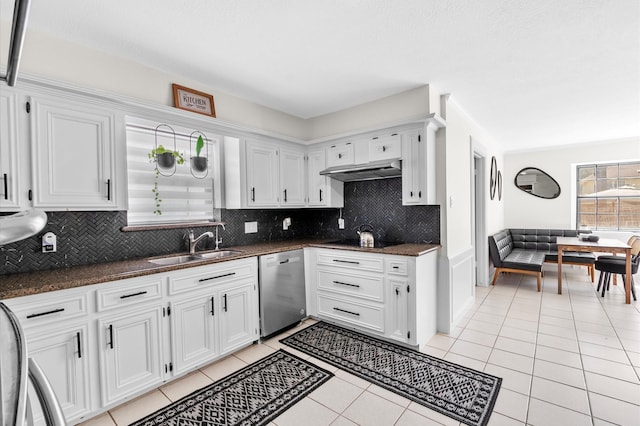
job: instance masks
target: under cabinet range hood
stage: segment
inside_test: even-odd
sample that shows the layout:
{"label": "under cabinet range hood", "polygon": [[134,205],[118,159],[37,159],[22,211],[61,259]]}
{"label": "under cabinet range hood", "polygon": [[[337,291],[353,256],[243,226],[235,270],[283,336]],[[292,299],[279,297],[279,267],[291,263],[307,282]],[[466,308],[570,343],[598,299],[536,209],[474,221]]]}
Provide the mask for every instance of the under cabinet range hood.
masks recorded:
{"label": "under cabinet range hood", "polygon": [[322,175],[344,182],[360,181],[400,177],[402,173],[401,162],[400,158],[391,160],[384,160],[360,164],[333,166],[319,172]]}

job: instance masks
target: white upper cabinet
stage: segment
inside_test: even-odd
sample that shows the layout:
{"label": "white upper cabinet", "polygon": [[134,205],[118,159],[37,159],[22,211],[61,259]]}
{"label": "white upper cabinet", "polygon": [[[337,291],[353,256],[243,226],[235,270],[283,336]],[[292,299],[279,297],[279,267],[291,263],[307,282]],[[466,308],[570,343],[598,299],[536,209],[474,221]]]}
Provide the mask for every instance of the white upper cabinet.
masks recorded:
{"label": "white upper cabinet", "polygon": [[118,188],[122,185],[116,174],[116,133],[121,127],[114,112],[76,101],[64,101],[43,97],[30,97],[33,198],[33,206],[54,210],[116,210],[123,207],[118,202],[122,196]]}
{"label": "white upper cabinet", "polygon": [[424,167],[421,167],[420,160],[425,158],[425,148],[426,142],[423,142],[420,130],[413,130],[402,133],[405,155],[403,159],[402,181],[403,205],[412,205],[425,204],[426,196],[426,188],[423,184],[423,177],[425,176]]}
{"label": "white upper cabinet", "polygon": [[444,120],[432,114],[419,129],[413,129],[402,132],[403,156],[402,172],[403,186],[402,190],[403,196],[403,205],[431,205],[436,204],[436,132],[445,126]]}
{"label": "white upper cabinet", "polygon": [[343,142],[335,143],[330,145],[327,151],[327,167],[332,167],[337,166],[354,164],[355,156],[354,143],[350,141]]}
{"label": "white upper cabinet", "polygon": [[258,140],[248,139],[246,142],[246,203],[248,207],[279,207],[279,187],[278,172],[279,168],[278,153],[278,148],[274,145],[268,144]]}
{"label": "white upper cabinet", "polygon": [[344,207],[343,187],[344,183],[319,174],[319,172],[326,168],[326,149],[310,149],[307,156],[308,160],[307,168],[308,174],[308,207]]}
{"label": "white upper cabinet", "polygon": [[305,207],[306,189],[305,153],[303,149],[298,150],[290,148],[282,148],[279,150],[280,164],[280,173],[281,205],[288,207]]}
{"label": "white upper cabinet", "polygon": [[13,211],[21,209],[22,195],[22,189],[19,162],[20,156],[26,154],[19,152],[20,143],[24,144],[25,140],[20,138],[27,135],[20,135],[18,116],[18,102],[17,93],[6,88],[2,87],[0,94],[0,211]]}
{"label": "white upper cabinet", "polygon": [[307,178],[306,149],[295,145],[268,140],[248,138],[244,140],[233,138],[225,138],[224,142],[225,186],[225,207],[229,209],[252,208],[300,208],[306,206],[307,194]]}
{"label": "white upper cabinet", "polygon": [[393,159],[400,159],[402,155],[402,150],[401,135],[394,133],[390,135],[374,136],[369,143],[369,162]]}

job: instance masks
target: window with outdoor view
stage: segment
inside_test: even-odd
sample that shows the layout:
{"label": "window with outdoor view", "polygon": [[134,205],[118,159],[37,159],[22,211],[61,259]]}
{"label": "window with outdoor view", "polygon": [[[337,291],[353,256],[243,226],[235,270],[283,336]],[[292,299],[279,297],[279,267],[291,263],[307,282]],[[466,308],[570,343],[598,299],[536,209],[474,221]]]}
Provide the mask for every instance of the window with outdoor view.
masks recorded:
{"label": "window with outdoor view", "polygon": [[577,227],[598,230],[606,230],[635,231],[640,230],[640,161],[634,162],[581,165],[577,166]]}

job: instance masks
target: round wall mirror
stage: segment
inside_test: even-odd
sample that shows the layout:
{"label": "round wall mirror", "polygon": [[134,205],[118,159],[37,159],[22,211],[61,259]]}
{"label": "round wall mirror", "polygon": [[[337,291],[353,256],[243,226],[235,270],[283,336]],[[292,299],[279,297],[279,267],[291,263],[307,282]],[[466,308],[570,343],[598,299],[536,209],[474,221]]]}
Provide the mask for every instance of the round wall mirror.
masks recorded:
{"label": "round wall mirror", "polygon": [[514,182],[519,189],[530,194],[541,198],[550,199],[557,198],[560,194],[561,190],[558,182],[545,172],[540,169],[532,167],[527,167],[519,171],[516,175]]}

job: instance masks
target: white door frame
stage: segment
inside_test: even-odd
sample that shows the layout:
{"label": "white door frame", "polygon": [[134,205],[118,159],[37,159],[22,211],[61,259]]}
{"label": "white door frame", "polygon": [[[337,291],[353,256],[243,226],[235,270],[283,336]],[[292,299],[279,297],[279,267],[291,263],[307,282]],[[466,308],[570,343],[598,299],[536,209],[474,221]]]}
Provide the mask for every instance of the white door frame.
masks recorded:
{"label": "white door frame", "polygon": [[486,205],[487,191],[485,183],[487,181],[486,164],[488,156],[486,148],[477,140],[472,137],[470,139],[471,167],[470,180],[471,211],[470,211],[473,249],[475,254],[476,280],[476,285],[485,287],[489,285],[488,244],[486,225]]}

